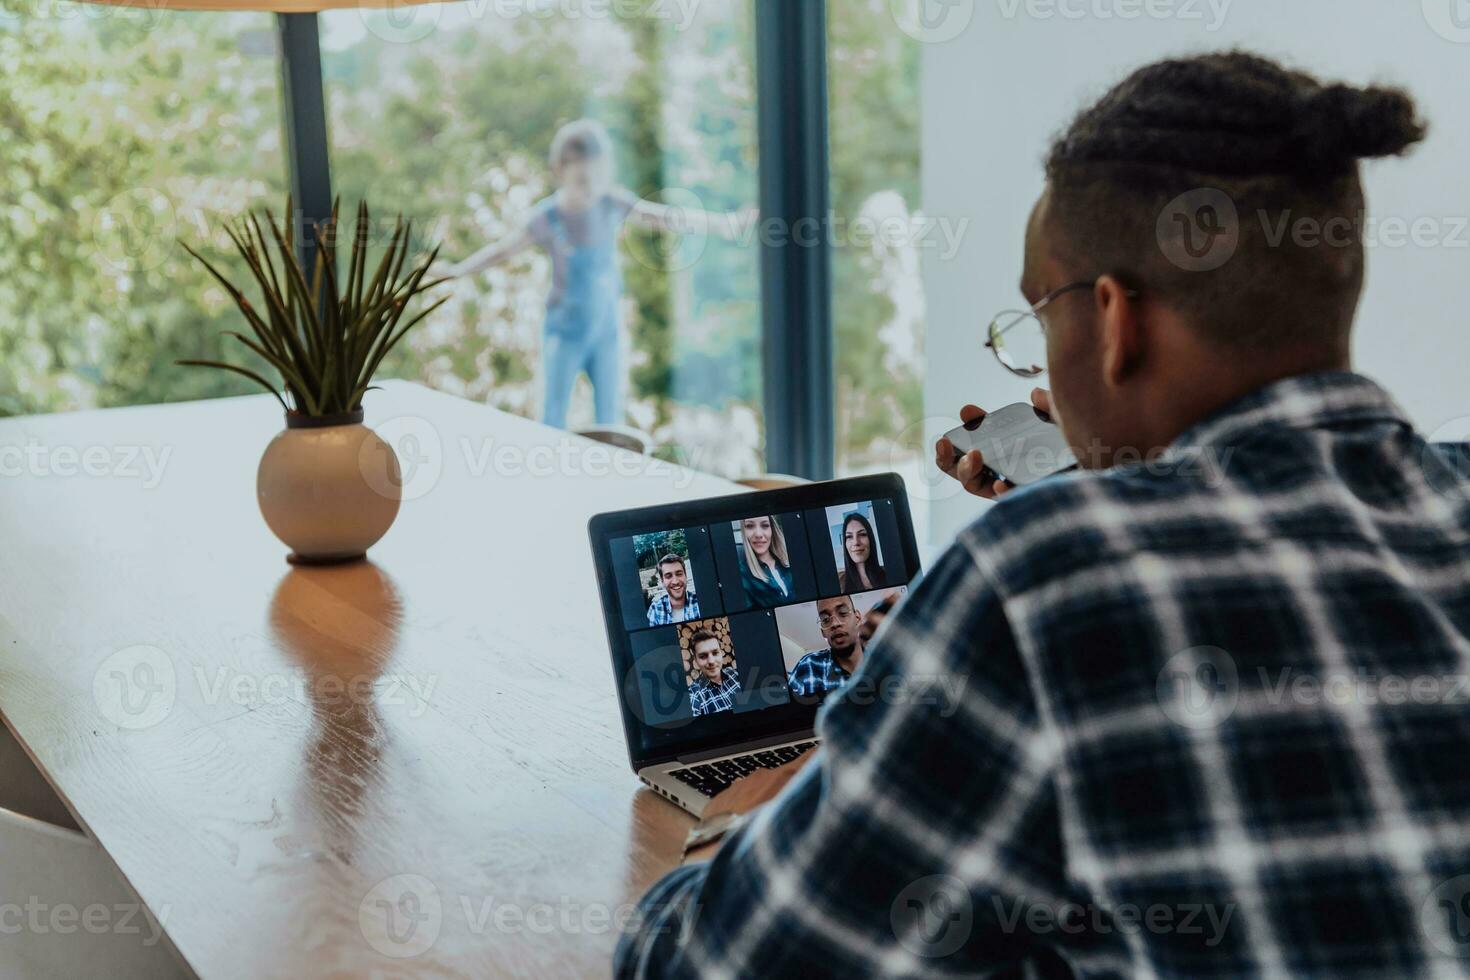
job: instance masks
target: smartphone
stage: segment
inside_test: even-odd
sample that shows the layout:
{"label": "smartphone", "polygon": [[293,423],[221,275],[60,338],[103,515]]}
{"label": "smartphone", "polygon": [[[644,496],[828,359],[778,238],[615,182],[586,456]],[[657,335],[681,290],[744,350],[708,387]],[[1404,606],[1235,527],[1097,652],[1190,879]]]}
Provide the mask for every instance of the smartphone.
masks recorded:
{"label": "smartphone", "polygon": [[962,425],[945,434],[961,455],[977,449],[982,453],[986,466],[999,477],[1016,486],[1024,486],[1056,473],[1076,468],[1077,461],[1061,432],[1049,416],[1027,403],[1018,402],[990,412],[973,427]]}

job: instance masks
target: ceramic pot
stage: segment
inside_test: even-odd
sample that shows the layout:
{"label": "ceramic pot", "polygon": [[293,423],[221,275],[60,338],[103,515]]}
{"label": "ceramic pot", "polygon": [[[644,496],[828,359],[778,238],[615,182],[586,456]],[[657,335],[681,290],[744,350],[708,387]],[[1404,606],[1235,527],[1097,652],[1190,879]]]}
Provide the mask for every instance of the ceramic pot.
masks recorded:
{"label": "ceramic pot", "polygon": [[288,412],[286,429],[273,438],[262,457],[257,474],[258,503],[267,525],[293,552],[289,560],[300,563],[323,564],[357,560],[387,532],[397,515],[401,497],[401,470],[393,449],[362,423],[363,412],[316,418]]}

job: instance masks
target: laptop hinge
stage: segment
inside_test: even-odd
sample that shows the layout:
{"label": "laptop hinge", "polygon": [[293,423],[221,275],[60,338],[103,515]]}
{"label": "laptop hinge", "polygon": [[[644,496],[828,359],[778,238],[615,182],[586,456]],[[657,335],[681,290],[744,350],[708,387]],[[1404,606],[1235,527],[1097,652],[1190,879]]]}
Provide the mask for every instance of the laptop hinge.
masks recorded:
{"label": "laptop hinge", "polygon": [[693,764],[721,757],[740,754],[771,746],[809,739],[815,736],[811,729],[805,731],[765,737],[692,753],[677,756],[675,761],[684,764]]}

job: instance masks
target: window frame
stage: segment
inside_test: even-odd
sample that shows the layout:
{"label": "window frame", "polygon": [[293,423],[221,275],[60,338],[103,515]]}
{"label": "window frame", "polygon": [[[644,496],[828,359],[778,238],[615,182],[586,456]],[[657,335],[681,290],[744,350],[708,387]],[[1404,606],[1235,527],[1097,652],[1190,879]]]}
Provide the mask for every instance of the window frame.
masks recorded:
{"label": "window frame", "polygon": [[[829,159],[826,0],[753,0],[755,18],[760,216],[760,262],[762,325],[762,386],[766,469],[818,480],[831,479],[835,466],[834,347],[832,322]],[[317,13],[277,13],[281,74],[280,88],[289,185],[303,228],[330,216],[332,207],[330,150]],[[315,261],[315,243],[303,234],[299,251],[306,269]]]}

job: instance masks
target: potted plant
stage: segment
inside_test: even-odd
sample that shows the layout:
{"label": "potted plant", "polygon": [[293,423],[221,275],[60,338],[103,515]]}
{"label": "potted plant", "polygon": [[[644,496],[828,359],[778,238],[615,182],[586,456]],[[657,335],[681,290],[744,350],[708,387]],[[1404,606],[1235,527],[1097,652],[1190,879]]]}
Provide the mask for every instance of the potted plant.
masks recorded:
{"label": "potted plant", "polygon": [[258,217],[253,213],[225,229],[264,298],[259,308],[207,259],[185,243],[180,243],[220,283],[242,312],[251,333],[227,332],[280,373],[280,387],[250,368],[221,361],[184,359],[177,363],[227,370],[248,378],[273,393],[285,411],[285,429],[268,444],[257,472],[257,498],[267,525],[293,552],[288,560],[301,563],[330,563],[357,560],[386,533],[397,515],[401,496],[400,468],[394,449],[363,424],[362,399],[385,356],[411,329],[443,302],[442,298],[411,317],[405,315],[414,298],[446,280],[425,278],[438,253],[437,246],[421,261],[409,262],[412,224],[397,218],[392,236],[369,276],[370,221],[367,205],[360,202],[344,280],[337,266],[338,213],[311,228],[317,246],[314,266],[309,278],[298,261],[289,199],[286,222],[279,224],[268,210]]}

